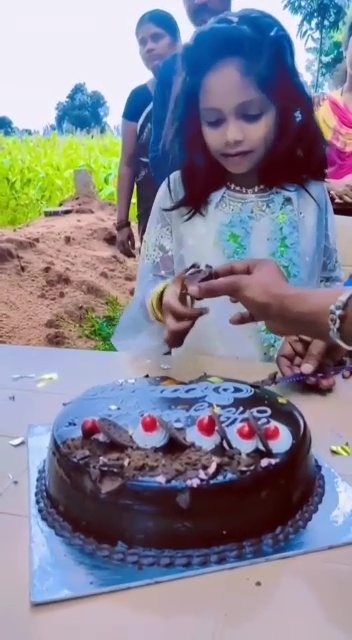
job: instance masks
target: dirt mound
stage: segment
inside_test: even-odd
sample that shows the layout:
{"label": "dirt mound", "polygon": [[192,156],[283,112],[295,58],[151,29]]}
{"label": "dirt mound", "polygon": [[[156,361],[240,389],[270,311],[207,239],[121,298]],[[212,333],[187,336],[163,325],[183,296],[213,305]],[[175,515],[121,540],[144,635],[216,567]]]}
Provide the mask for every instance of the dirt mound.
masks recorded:
{"label": "dirt mound", "polygon": [[73,209],[68,215],[43,218],[28,226],[12,231],[0,230],[0,343],[61,346],[82,348],[95,346],[90,340],[80,336],[76,325],[84,319],[87,310],[91,309],[97,314],[104,313],[106,299],[110,296],[116,296],[122,304],[126,304],[133,293],[138,261],[123,258],[116,250],[114,225],[115,211],[113,205],[86,198],[75,198],[65,202],[63,206]]}

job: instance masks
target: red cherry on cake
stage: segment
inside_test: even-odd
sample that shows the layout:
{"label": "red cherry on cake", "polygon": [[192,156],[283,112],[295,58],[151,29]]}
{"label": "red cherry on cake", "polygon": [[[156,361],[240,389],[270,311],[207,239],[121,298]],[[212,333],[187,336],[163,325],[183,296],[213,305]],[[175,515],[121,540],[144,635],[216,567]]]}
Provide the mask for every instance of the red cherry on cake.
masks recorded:
{"label": "red cherry on cake", "polygon": [[238,436],[244,440],[250,440],[256,437],[256,433],[252,426],[248,423],[243,423],[237,430],[237,432]]}
{"label": "red cherry on cake", "polygon": [[215,435],[216,429],[216,422],[215,418],[211,415],[206,415],[208,416],[203,416],[198,419],[196,423],[196,426],[200,434],[206,437],[211,437]]}
{"label": "red cherry on cake", "polygon": [[143,416],[141,420],[141,426],[144,432],[147,433],[155,433],[158,429],[159,427],[158,422],[155,416],[148,414],[144,416]]}
{"label": "red cherry on cake", "polygon": [[280,430],[278,426],[274,424],[270,424],[264,428],[264,434],[265,438],[269,441],[277,440],[280,436]]}
{"label": "red cherry on cake", "polygon": [[81,425],[81,432],[83,437],[86,438],[90,438],[99,433],[100,431],[97,420],[93,418],[89,418],[89,419],[84,420]]}

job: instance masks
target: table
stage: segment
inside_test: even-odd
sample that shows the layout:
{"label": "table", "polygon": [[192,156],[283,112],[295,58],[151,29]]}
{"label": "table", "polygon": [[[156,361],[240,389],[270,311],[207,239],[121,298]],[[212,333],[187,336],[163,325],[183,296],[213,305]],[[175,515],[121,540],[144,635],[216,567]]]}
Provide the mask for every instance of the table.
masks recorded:
{"label": "table", "polygon": [[[261,637],[290,640],[309,640],[314,635],[321,640],[349,640],[352,636],[351,598],[352,594],[352,547],[230,571],[117,593],[33,608],[29,604],[28,541],[26,446],[14,448],[9,445],[9,439],[26,434],[27,423],[47,423],[52,421],[63,402],[92,385],[124,377],[135,377],[146,373],[190,378],[205,372],[248,380],[264,377],[272,365],[236,363],[226,360],[203,358],[171,362],[170,358],[163,358],[163,364],[172,364],[172,368],[166,371],[160,368],[161,360],[155,361],[147,356],[135,359],[112,353],[6,346],[0,346],[0,559],[1,575],[0,624],[2,637],[17,640],[49,640],[73,639],[76,635],[91,640],[101,637],[135,640],[148,634],[155,640],[245,640],[256,640]],[[316,451],[324,455],[343,477],[352,484],[352,458],[331,458],[328,449],[334,438],[332,426],[347,439],[352,436],[350,413],[352,382],[340,380],[334,393],[327,397],[292,394],[292,398],[303,411],[312,428]],[[38,392],[32,380],[11,381],[11,374],[58,372],[59,380]],[[8,473],[16,480],[17,484],[11,482]]]}
{"label": "table", "polygon": [[352,205],[351,203],[339,202],[335,202],[334,204],[333,202],[333,207],[335,215],[341,216],[350,217],[352,216]]}

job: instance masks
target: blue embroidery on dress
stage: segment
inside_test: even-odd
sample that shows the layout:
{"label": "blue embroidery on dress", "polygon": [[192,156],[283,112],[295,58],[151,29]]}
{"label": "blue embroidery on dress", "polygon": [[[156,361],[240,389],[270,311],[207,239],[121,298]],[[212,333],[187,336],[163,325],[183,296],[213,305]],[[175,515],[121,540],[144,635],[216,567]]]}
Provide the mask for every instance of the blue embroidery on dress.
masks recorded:
{"label": "blue embroidery on dress", "polygon": [[[260,196],[255,199],[237,199],[231,194],[225,193],[219,204],[220,208],[227,213],[226,220],[219,227],[217,239],[227,260],[239,260],[257,257],[251,253],[251,240],[255,227],[260,220],[269,217],[269,229],[268,238],[262,239],[268,246],[267,257],[276,261],[284,271],[289,281],[293,284],[300,284],[300,216],[294,205],[291,197],[279,190],[267,196]],[[282,338],[274,335],[266,329],[264,324],[260,322],[260,331],[265,359],[273,360],[282,342]]]}

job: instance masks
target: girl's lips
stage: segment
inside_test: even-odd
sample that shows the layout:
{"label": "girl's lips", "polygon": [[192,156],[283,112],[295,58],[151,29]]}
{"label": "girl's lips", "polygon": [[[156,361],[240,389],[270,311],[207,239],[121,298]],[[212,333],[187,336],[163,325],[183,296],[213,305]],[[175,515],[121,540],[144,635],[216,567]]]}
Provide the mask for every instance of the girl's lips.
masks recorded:
{"label": "girl's lips", "polygon": [[223,157],[228,158],[232,158],[241,157],[247,155],[251,153],[251,151],[242,151],[230,154],[232,153],[227,153],[221,154]]}

